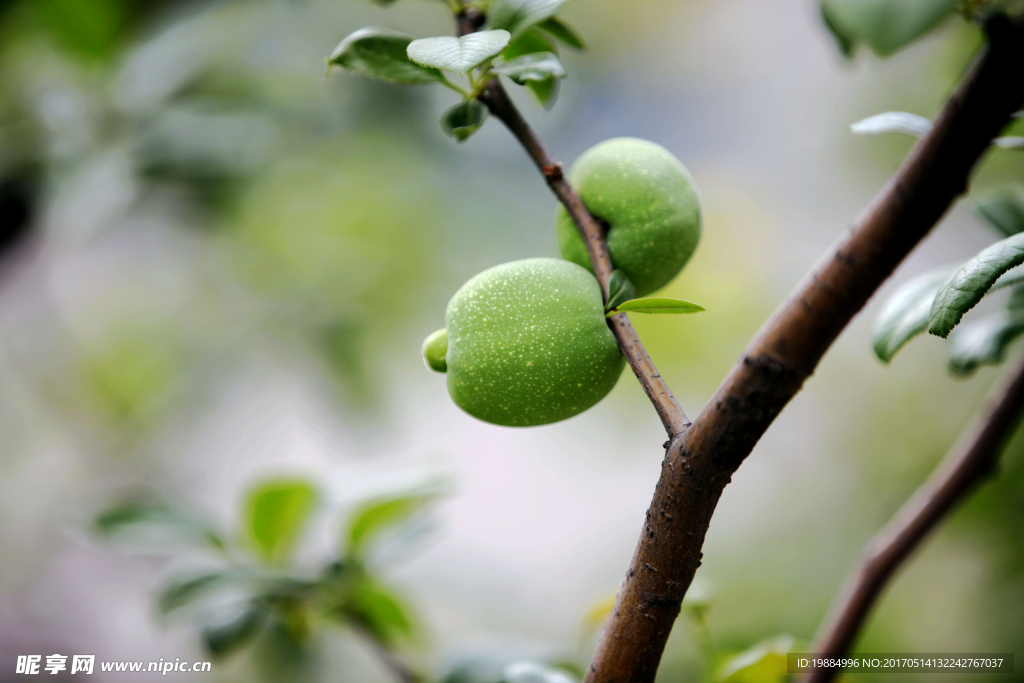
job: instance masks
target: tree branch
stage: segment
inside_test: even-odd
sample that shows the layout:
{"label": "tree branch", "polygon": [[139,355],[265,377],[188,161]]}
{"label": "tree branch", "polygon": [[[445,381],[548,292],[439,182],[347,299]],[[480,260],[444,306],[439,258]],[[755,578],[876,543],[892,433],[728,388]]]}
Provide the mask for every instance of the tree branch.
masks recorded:
{"label": "tree branch", "polygon": [[[1006,443],[1019,423],[1024,406],[1024,361],[1020,362],[1012,378],[988,407],[981,421],[970,433],[966,433],[924,484],[913,495],[888,524],[866,547],[858,570],[848,580],[823,627],[812,651],[842,657],[849,651],[859,631],[884,588],[895,572],[910,556],[927,535],[974,487],[991,474]],[[819,669],[807,675],[803,683],[829,683],[839,673],[839,669]]]}
{"label": "tree branch", "polygon": [[648,683],[654,679],[664,647],[694,574],[701,563],[703,542],[720,495],[736,470],[787,403],[798,392],[830,345],[911,250],[931,229],[966,188],[973,167],[1024,100],[1024,81],[1018,75],[1024,59],[1024,20],[997,16],[988,24],[989,44],[939,114],[930,133],[921,140],[875,199],[764,326],[690,428],[670,443],[642,534],[585,682],[590,683]]}
{"label": "tree branch", "polygon": [[[501,120],[520,142],[540,170],[551,189],[573,219],[583,239],[606,302],[608,295],[608,282],[614,268],[610,259],[603,230],[586,208],[575,189],[564,177],[562,165],[554,159],[514,105],[499,80],[495,78],[489,82],[479,97],[495,117]],[[661,419],[671,440],[689,426],[690,422],[650,358],[626,314],[620,313],[609,318],[609,324],[617,339],[622,351]]]}

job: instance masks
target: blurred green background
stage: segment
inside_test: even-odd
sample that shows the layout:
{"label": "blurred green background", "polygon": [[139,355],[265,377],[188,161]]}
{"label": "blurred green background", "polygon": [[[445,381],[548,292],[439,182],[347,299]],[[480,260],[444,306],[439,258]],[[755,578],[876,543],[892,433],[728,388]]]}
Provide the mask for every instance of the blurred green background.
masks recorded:
{"label": "blurred green background", "polygon": [[[429,539],[387,572],[420,614],[422,636],[411,652],[430,672],[487,653],[586,662],[595,642],[585,614],[616,591],[631,554],[661,464],[661,426],[636,382],[626,374],[609,399],[581,417],[548,428],[510,429],[478,423],[449,402],[443,378],[424,370],[418,345],[442,324],[445,302],[464,281],[487,267],[521,258],[556,255],[553,197],[509,134],[493,120],[463,146],[444,136],[436,121],[455,96],[439,88],[393,86],[346,74],[324,76],[324,58],[341,38],[364,25],[390,26],[421,37],[451,33],[450,18],[440,3],[406,0],[387,10],[361,0],[14,0],[0,4],[0,577],[0,680],[12,679],[16,654],[95,653],[100,660],[206,659],[192,626],[158,620],[152,597],[169,569],[163,561],[115,554],[81,532],[91,515],[125,491],[145,491],[236,528],[243,493],[264,477],[283,475],[316,481],[330,515],[306,535],[297,562],[313,565],[329,554],[341,518],[361,500],[437,475],[454,482]],[[698,412],[760,324],[873,196],[913,143],[906,137],[854,138],[848,124],[884,110],[933,115],[982,41],[979,29],[957,21],[884,62],[865,52],[846,62],[823,26],[814,0],[574,1],[561,13],[588,41],[587,52],[562,51],[569,75],[550,113],[519,91],[514,97],[557,157],[567,162],[600,140],[626,134],[659,142],[686,163],[701,189],[705,219],[704,239],[688,268],[665,292],[706,306],[700,316],[637,318],[639,334],[690,416]],[[924,269],[967,258],[993,239],[963,200],[840,340],[728,486],[713,522],[697,580],[715,596],[706,622],[716,649],[726,653],[783,633],[809,640],[859,548],[924,478],[971,418],[999,371],[986,368],[968,381],[948,377],[939,339],[917,340],[885,368],[870,353],[870,324],[886,292]],[[999,478],[974,496],[899,576],[859,643],[862,652],[1024,652],[1024,439],[1007,451]],[[388,680],[377,661],[342,631],[325,644],[331,681]],[[697,632],[681,622],[668,648],[659,681],[700,680]],[[979,171],[972,195],[1023,177],[1024,154],[996,150]],[[214,666],[213,680],[250,680],[246,661],[236,658]]]}

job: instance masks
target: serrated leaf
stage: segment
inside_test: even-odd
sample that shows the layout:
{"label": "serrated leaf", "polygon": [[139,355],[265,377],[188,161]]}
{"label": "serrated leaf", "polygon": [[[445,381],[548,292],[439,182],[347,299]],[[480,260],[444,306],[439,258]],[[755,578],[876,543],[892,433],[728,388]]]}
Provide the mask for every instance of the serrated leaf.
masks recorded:
{"label": "serrated leaf", "polygon": [[236,651],[253,640],[260,630],[266,619],[266,613],[263,607],[256,603],[249,602],[237,608],[235,612],[227,618],[203,628],[201,636],[207,650],[212,657],[220,659],[225,657]]}
{"label": "serrated leaf", "polygon": [[495,0],[489,9],[488,16],[490,28],[507,30],[514,36],[518,36],[527,30],[551,18],[565,4],[566,0]]}
{"label": "serrated leaf", "polygon": [[272,480],[259,485],[249,493],[246,505],[247,531],[260,559],[269,564],[281,564],[285,563],[298,540],[317,499],[316,490],[307,482],[299,480]]}
{"label": "serrated leaf", "polygon": [[162,615],[166,615],[190,604],[216,586],[223,584],[228,575],[224,572],[212,572],[170,582],[161,589],[157,602],[158,610]]}
{"label": "serrated leaf", "polygon": [[137,500],[123,502],[105,510],[96,516],[92,525],[94,532],[107,541],[135,547],[139,550],[208,545],[218,548],[224,548],[224,542],[213,529],[193,517],[155,501]]}
{"label": "serrated leaf", "polygon": [[964,376],[973,373],[980,365],[995,365],[1003,361],[1006,347],[1024,332],[1024,311],[1019,310],[1005,310],[982,316],[963,325],[950,334],[947,350],[949,371],[957,375]]}
{"label": "serrated leaf", "polygon": [[1004,190],[978,202],[977,207],[978,213],[987,221],[1004,235],[1008,237],[1019,233],[1024,232],[1024,193],[1018,188]]}
{"label": "serrated leaf", "polygon": [[436,500],[440,492],[417,492],[380,498],[366,502],[355,511],[348,526],[346,548],[347,557],[362,558],[366,553],[368,545],[383,532],[398,526],[406,524],[419,515]]}
{"label": "serrated leaf", "polygon": [[557,17],[551,17],[537,24],[538,28],[550,34],[563,43],[579,50],[586,50],[586,44],[578,32],[566,23]]}
{"label": "serrated leaf", "polygon": [[1024,262],[1024,232],[1005,239],[987,248],[965,264],[941,287],[934,301],[929,324],[929,333],[945,338],[959,322],[965,313],[978,303],[1003,273]]}
{"label": "serrated leaf", "polygon": [[844,54],[849,56],[860,43],[866,44],[879,56],[888,56],[939,27],[954,14],[959,0],[821,0],[821,14]]}
{"label": "serrated leaf", "polygon": [[987,293],[991,293],[1009,287],[1014,287],[1020,284],[1024,283],[1024,265],[1012,268],[999,277]]}
{"label": "serrated leaf", "polygon": [[352,589],[344,609],[345,616],[358,624],[370,634],[376,641],[389,648],[401,640],[410,638],[414,633],[414,624],[409,615],[409,610],[395,594],[370,580],[358,582]]}
{"label": "serrated leaf", "polygon": [[703,307],[697,304],[683,300],[663,297],[651,297],[647,298],[633,299],[620,304],[606,315],[610,315],[625,312],[647,313],[654,314],[688,314],[706,311]]}
{"label": "serrated leaf", "polygon": [[558,50],[554,42],[548,39],[548,37],[537,29],[532,29],[513,39],[503,52],[502,56],[507,62],[527,54],[546,52],[557,54]]}
{"label": "serrated leaf", "polygon": [[636,294],[635,288],[625,275],[621,270],[616,269],[612,273],[609,280],[609,291],[608,300],[605,307],[606,312],[611,310],[620,304],[635,298]]}
{"label": "serrated leaf", "polygon": [[879,114],[869,117],[851,125],[851,132],[860,135],[876,135],[888,133],[904,133],[918,137],[923,137],[932,129],[932,122],[926,118],[911,113],[894,111]]}
{"label": "serrated leaf", "polygon": [[503,669],[503,683],[576,683],[576,679],[566,672],[536,661],[524,660],[510,663]]}
{"label": "serrated leaf", "polygon": [[529,82],[545,81],[554,78],[563,78],[566,74],[564,67],[556,55],[549,52],[541,52],[537,53],[527,54],[492,68],[494,72],[507,76],[519,85]]}
{"label": "serrated leaf", "polygon": [[445,110],[440,120],[440,124],[443,131],[450,136],[455,138],[460,143],[466,140],[480,128],[489,116],[489,111],[486,105],[475,99],[462,101]]}
{"label": "serrated leaf", "polygon": [[911,339],[925,332],[928,327],[933,303],[938,290],[948,280],[952,269],[946,268],[921,275],[907,282],[889,298],[876,320],[873,332],[873,348],[877,358],[888,364],[897,352]]}
{"label": "serrated leaf", "polygon": [[462,75],[501,53],[510,42],[511,36],[507,30],[489,30],[469,34],[458,38],[450,36],[437,37],[414,40],[407,47],[408,57],[418,64],[456,73]]}
{"label": "serrated leaf", "polygon": [[368,27],[356,31],[344,39],[337,47],[327,60],[329,65],[337,66],[349,71],[398,83],[411,84],[439,82],[445,79],[439,70],[418,64],[411,60],[407,53],[407,48],[413,40],[412,36],[385,28],[377,27]]}

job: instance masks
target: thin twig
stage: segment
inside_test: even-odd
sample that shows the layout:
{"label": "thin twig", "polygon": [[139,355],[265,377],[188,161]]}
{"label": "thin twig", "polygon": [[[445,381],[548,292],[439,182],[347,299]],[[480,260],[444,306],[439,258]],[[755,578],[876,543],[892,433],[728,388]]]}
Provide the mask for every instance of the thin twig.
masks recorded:
{"label": "thin twig", "polygon": [[[837,657],[845,656],[881,593],[897,569],[905,562],[933,528],[977,485],[993,472],[1003,448],[1019,423],[1024,406],[1024,361],[1021,361],[1011,379],[988,407],[981,421],[970,433],[966,433],[924,484],[920,487],[879,534],[867,545],[857,570],[848,580],[811,651]],[[807,675],[803,683],[830,683],[839,669],[819,669]]]}
{"label": "thin twig", "polygon": [[413,669],[376,639],[373,635],[358,623],[350,622],[351,629],[366,642],[370,649],[374,652],[398,683],[422,683],[426,679]]}
{"label": "thin twig", "polygon": [[670,444],[638,544],[585,683],[649,683],[653,681],[666,643],[687,590],[702,559],[701,548],[723,488],[783,408],[800,389],[832,343],[873,294],[966,189],[974,165],[1024,102],[1024,81],[1018,74],[1024,59],[1024,18],[1011,19],[999,14],[988,23],[989,44],[943,108],[929,134],[922,139],[872,203],[759,332],[692,426]]}

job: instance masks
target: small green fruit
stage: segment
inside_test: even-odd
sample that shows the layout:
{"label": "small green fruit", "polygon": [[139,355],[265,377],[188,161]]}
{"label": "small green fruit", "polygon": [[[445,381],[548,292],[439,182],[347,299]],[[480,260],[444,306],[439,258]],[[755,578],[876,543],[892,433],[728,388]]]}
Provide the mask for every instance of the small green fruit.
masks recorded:
{"label": "small green fruit", "polygon": [[[573,416],[595,405],[612,390],[626,362],[606,321],[600,288],[594,277],[582,268],[565,260],[538,258],[504,264],[482,272],[464,285],[452,298],[446,311],[446,329],[433,333],[424,344],[424,356],[431,369],[446,367],[449,393],[456,404],[470,414],[486,422],[508,426],[532,426],[556,422]],[[439,359],[442,343],[447,346]]]}
{"label": "small green fruit", "polygon": [[[699,201],[692,178],[682,164],[669,152],[655,143],[634,138],[615,138],[596,145],[580,156],[570,169],[568,177],[591,213],[608,224],[607,241],[612,262],[635,286],[638,296],[645,296],[667,285],[680,271],[696,249],[701,233],[701,218]],[[556,229],[562,257],[589,269],[591,264],[583,242],[573,221],[563,207],[559,205],[556,220]]]}

